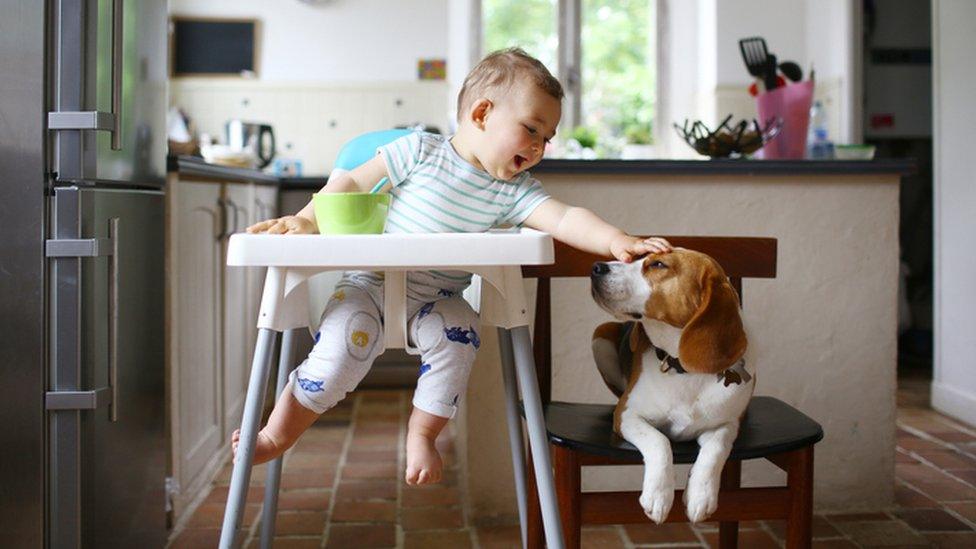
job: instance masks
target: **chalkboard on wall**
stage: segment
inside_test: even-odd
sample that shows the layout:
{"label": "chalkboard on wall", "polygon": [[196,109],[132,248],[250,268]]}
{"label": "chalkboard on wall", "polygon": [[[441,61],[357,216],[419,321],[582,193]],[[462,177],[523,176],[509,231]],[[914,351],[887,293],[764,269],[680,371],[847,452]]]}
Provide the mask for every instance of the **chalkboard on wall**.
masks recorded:
{"label": "chalkboard on wall", "polygon": [[237,76],[257,72],[256,61],[256,38],[257,20],[232,20],[173,18],[172,53],[172,72],[174,76],[191,76],[220,75]]}

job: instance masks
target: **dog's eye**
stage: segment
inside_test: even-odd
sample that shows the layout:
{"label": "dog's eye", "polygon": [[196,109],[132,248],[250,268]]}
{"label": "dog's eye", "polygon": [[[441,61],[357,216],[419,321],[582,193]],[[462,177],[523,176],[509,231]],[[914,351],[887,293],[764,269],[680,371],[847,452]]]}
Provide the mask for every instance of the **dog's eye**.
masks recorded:
{"label": "dog's eye", "polygon": [[662,262],[658,260],[651,262],[650,267],[653,268],[664,269],[668,268],[668,266]]}

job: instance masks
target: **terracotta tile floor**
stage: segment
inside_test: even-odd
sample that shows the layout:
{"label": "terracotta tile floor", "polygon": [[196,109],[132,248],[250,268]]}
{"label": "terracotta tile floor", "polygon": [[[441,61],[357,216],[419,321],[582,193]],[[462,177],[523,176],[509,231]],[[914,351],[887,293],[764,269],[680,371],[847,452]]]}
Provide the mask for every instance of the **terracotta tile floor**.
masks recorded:
{"label": "terracotta tile floor", "polygon": [[[359,391],[322,417],[286,457],[274,547],[355,548],[382,547],[425,548],[513,548],[520,544],[516,525],[489,528],[475,527],[462,507],[450,427],[438,442],[446,462],[445,481],[441,485],[419,488],[406,486],[401,479],[404,468],[404,438],[410,391]],[[814,548],[891,547],[976,548],[976,430],[929,410],[927,379],[900,379],[896,467],[896,506],[879,513],[815,515]],[[711,547],[717,544],[716,526],[689,527],[683,524],[648,524],[585,528],[582,546],[596,548],[669,547]],[[171,548],[215,547],[219,532],[230,473],[228,465],[189,521],[174,532]],[[776,520],[743,524],[740,531],[740,548],[783,547],[784,525]],[[252,474],[252,489],[245,515],[245,548],[258,547],[264,466]]]}

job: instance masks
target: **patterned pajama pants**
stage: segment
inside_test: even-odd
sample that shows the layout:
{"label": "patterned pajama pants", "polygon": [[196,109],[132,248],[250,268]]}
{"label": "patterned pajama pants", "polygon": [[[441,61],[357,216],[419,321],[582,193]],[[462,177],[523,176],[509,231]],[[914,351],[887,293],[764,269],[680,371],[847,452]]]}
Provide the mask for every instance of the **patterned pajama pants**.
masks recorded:
{"label": "patterned pajama pants", "polygon": [[[375,359],[383,350],[382,289],[370,290],[343,285],[334,293],[323,314],[315,344],[308,357],[290,376],[293,394],[301,405],[318,413],[322,413],[336,404],[363,379]],[[480,341],[477,331],[478,316],[459,294],[429,303],[407,298],[408,336],[412,345],[421,351],[421,365],[412,405],[436,416],[450,418],[455,414],[459,397],[464,393],[469,375]]]}

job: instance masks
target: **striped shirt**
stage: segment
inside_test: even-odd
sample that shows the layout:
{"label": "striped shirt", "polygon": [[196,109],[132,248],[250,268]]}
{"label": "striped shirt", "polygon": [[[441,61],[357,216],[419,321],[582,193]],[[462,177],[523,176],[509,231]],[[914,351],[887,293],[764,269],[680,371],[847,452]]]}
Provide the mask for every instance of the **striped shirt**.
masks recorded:
{"label": "striped shirt", "polygon": [[[384,159],[391,184],[391,204],[384,233],[401,233],[482,232],[501,225],[520,225],[549,196],[538,181],[524,171],[509,181],[493,178],[486,172],[473,166],[459,155],[445,136],[421,132],[415,132],[377,149]],[[408,273],[407,296],[424,301],[432,301],[459,293],[470,284],[471,274],[457,271],[427,271]],[[382,285],[382,273],[356,271],[347,273],[342,283]]]}

